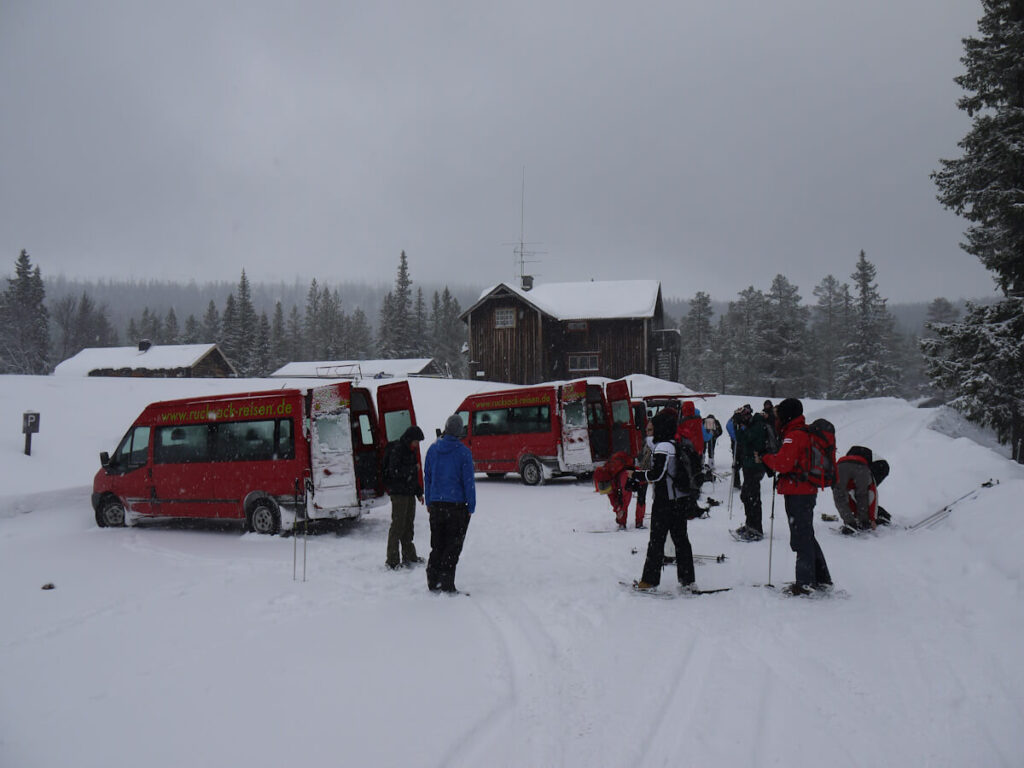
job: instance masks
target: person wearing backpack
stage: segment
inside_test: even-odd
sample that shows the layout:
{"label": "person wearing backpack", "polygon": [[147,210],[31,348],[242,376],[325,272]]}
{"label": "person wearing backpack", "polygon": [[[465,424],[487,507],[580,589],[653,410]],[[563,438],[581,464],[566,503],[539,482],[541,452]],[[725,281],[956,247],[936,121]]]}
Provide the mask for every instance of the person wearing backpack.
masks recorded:
{"label": "person wearing backpack", "polygon": [[695,572],[691,546],[687,533],[687,510],[695,506],[695,499],[680,492],[677,487],[676,476],[683,468],[677,467],[676,446],[672,440],[676,425],[674,412],[664,411],[654,417],[654,449],[653,464],[650,470],[632,472],[637,478],[654,485],[649,544],[641,579],[636,585],[641,590],[654,590],[660,583],[666,538],[670,535],[675,546],[677,576],[680,586],[688,587],[695,582]]}
{"label": "person wearing backpack", "polygon": [[743,428],[737,432],[736,460],[742,471],[742,481],[740,499],[744,506],[745,522],[733,534],[735,538],[741,541],[755,542],[763,539],[763,515],[761,485],[766,472],[765,465],[759,461],[757,457],[770,452],[768,425],[762,413],[753,413],[745,408],[738,417]]}
{"label": "person wearing backpack", "polygon": [[807,594],[816,589],[831,587],[832,581],[824,555],[815,537],[813,527],[813,514],[818,488],[810,479],[812,450],[811,437],[805,422],[802,403],[798,399],[787,398],[776,406],[777,429],[783,440],[778,452],[756,457],[764,465],[778,474],[777,491],[783,497],[790,530],[790,547],[796,553],[795,580],[786,590],[795,595]]}
{"label": "person wearing backpack", "polygon": [[[416,502],[423,503],[423,489],[420,478],[419,457],[419,446],[425,435],[418,426],[410,426],[397,441],[388,445],[384,474],[386,489],[390,496],[392,508],[392,520],[388,535],[385,566],[393,571],[401,565],[410,566],[424,561],[417,554],[413,540]],[[401,549],[401,564],[398,556]]]}
{"label": "person wearing backpack", "polygon": [[704,420],[704,429],[706,437],[706,443],[708,459],[711,465],[714,466],[715,456],[715,446],[718,438],[722,435],[723,431],[722,426],[713,414],[709,414]]}

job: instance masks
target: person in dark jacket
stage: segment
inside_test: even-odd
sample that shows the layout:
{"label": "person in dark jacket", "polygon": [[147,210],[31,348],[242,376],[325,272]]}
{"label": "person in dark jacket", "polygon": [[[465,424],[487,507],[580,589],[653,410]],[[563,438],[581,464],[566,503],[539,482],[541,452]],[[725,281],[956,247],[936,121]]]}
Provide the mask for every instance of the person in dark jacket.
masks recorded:
{"label": "person in dark jacket", "polygon": [[788,397],[776,407],[777,427],[783,441],[778,452],[759,457],[766,466],[779,474],[778,493],[783,496],[791,534],[790,547],[796,554],[795,581],[787,590],[793,594],[806,594],[815,589],[831,587],[832,581],[824,556],[813,532],[813,513],[818,488],[806,479],[806,465],[810,451],[810,438],[806,431],[802,402]]}
{"label": "person in dark jacket", "polygon": [[399,552],[401,548],[401,564],[407,566],[424,562],[417,554],[413,539],[416,502],[424,503],[423,488],[420,480],[419,457],[419,446],[424,437],[422,430],[414,425],[406,430],[389,454],[385,474],[392,507],[392,520],[388,535],[385,565],[392,570],[399,567]]}
{"label": "person in dark jacket", "polygon": [[654,449],[652,469],[633,473],[640,479],[654,485],[649,544],[641,579],[636,585],[638,589],[652,590],[659,586],[666,538],[670,534],[676,550],[677,576],[680,586],[689,587],[696,580],[691,546],[687,533],[686,504],[696,503],[696,499],[680,497],[675,487],[673,479],[676,471],[675,447],[672,441],[676,426],[674,414],[665,410],[654,418]]}
{"label": "person in dark jacket", "polygon": [[424,467],[424,495],[428,510],[431,532],[431,550],[426,569],[428,589],[456,594],[455,573],[471,517],[475,510],[475,483],[473,459],[469,449],[460,441],[464,428],[461,418],[456,414],[447,419],[443,434],[427,451]]}
{"label": "person in dark jacket", "polygon": [[743,477],[740,496],[745,512],[745,523],[736,530],[736,537],[744,541],[760,541],[763,537],[763,515],[761,493],[761,484],[765,474],[765,466],[756,458],[769,451],[769,437],[768,426],[762,413],[751,413],[745,409],[742,411],[743,427],[737,434],[737,448],[736,459],[741,468]]}

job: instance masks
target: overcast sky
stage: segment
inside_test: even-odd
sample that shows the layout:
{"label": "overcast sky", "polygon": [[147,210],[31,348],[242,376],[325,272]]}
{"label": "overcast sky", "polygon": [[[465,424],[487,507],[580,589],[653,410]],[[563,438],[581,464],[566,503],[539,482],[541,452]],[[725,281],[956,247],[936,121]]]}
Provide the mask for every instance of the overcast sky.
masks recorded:
{"label": "overcast sky", "polygon": [[531,268],[541,281],[658,278],[667,295],[689,297],[699,289],[726,300],[748,285],[766,289],[777,272],[791,277],[809,302],[813,287],[829,272],[847,280],[861,248],[877,266],[880,289],[893,301],[986,296],[994,292],[987,271],[958,247],[965,223],[939,206],[930,176],[940,157],[954,157],[969,123],[955,105],[963,37],[975,34],[982,7],[976,0],[677,0],[673,2],[262,2],[63,2],[0,0],[0,274],[10,273],[21,247],[51,276],[235,280],[243,266],[252,280],[392,280],[400,250],[407,251],[414,280],[487,285],[516,275],[512,243],[520,238],[521,177],[526,176],[525,239],[543,253]]}

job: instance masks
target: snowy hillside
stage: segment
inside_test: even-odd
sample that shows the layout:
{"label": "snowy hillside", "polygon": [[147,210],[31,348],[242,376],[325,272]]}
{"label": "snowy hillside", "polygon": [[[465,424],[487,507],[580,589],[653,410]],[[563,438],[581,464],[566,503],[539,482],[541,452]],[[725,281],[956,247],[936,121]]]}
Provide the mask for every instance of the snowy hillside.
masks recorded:
{"label": "snowy hillside", "polygon": [[[1024,664],[1018,651],[1024,631],[1024,529],[1020,524],[1024,471],[987,447],[929,428],[938,415],[944,432],[957,434],[958,417],[890,399],[845,403],[806,402],[807,415],[834,421],[840,449],[866,444],[893,465],[879,496],[898,525],[875,536],[850,539],[832,534],[816,514],[815,528],[837,585],[848,599],[788,599],[767,588],[769,541],[739,545],[726,534],[743,519],[738,497],[731,522],[725,504],[689,527],[695,552],[729,558],[697,566],[698,585],[734,587],[722,594],[664,600],[631,594],[617,583],[639,578],[648,531],[615,532],[610,506],[589,484],[562,480],[531,489],[515,479],[478,479],[478,502],[456,579],[469,598],[429,595],[422,570],[388,572],[383,565],[389,507],[377,509],[343,534],[309,538],[306,582],[292,581],[293,539],[242,534],[236,527],[147,525],[129,529],[97,529],[88,497],[100,450],[110,451],[144,405],[158,399],[279,387],[282,382],[69,379],[0,376],[0,578],[0,767],[342,766],[1019,766],[1024,752]],[[478,383],[412,380],[417,412],[428,436]],[[772,577],[777,585],[793,577],[793,559],[781,501],[776,506]],[[1000,484],[960,503],[942,525],[914,533],[902,529],[991,478]],[[20,415],[26,409],[42,413],[32,457],[23,457]],[[719,397],[698,404],[722,420],[750,398]],[[424,556],[430,550],[427,517],[420,507],[415,539]],[[672,385],[638,379],[640,394]],[[817,512],[835,512],[829,496],[819,495]],[[727,465],[728,439],[720,444],[719,469]],[[712,494],[725,502],[729,490],[722,481]],[[772,501],[764,483],[765,527]]]}

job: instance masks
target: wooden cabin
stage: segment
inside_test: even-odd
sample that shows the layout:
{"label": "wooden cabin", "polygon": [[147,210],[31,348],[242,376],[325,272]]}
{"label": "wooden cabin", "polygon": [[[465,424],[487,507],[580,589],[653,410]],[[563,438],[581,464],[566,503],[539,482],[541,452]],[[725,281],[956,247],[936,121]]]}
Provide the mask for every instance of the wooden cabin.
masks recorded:
{"label": "wooden cabin", "polygon": [[660,282],[651,280],[615,281],[541,284],[534,287],[528,280],[522,288],[502,282],[484,291],[479,300],[460,316],[468,325],[470,377],[477,379],[522,384],[596,376],[619,378],[636,372],[676,379],[679,356],[679,335],[675,329],[665,329]]}

